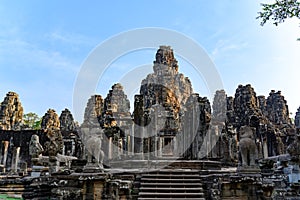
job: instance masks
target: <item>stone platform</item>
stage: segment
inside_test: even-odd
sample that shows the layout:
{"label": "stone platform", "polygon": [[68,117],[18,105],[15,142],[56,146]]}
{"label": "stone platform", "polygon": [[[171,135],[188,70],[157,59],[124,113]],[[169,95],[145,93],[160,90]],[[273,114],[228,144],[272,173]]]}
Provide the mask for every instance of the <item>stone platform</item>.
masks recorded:
{"label": "stone platform", "polygon": [[169,159],[167,160],[131,160],[111,161],[110,164],[111,168],[135,169],[146,169],[155,170],[164,168],[167,169],[186,169],[205,170],[209,170],[207,169],[214,170],[220,170],[221,168],[221,162],[216,161],[204,160],[173,160]]}

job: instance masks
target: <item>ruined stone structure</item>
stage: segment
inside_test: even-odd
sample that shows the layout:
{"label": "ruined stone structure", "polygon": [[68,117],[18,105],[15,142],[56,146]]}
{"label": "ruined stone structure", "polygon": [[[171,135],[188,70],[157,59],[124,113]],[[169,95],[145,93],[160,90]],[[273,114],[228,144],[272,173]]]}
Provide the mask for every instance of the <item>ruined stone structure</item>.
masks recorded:
{"label": "ruined stone structure", "polygon": [[88,100],[84,115],[84,120],[80,127],[77,126],[70,111],[65,108],[59,117],[53,109],[49,109],[42,119],[41,130],[22,130],[22,108],[16,93],[9,92],[0,106],[0,167],[1,171],[0,191],[9,194],[13,193],[27,199],[177,199],[300,199],[300,172],[299,167],[300,153],[299,149],[300,109],[295,115],[295,126],[290,119],[287,103],[280,92],[271,91],[268,97],[258,96],[250,84],[238,86],[234,96],[228,96],[224,90],[217,90],[211,105],[209,99],[193,92],[190,80],[179,72],[179,66],[170,46],[160,46],[156,53],[153,65],[153,72],[142,80],[139,93],[134,98],[134,111],[130,113],[130,103],[120,83],[114,84],[104,99],[101,95],[94,95]]}
{"label": "ruined stone structure", "polygon": [[23,114],[23,108],[19,99],[19,97],[17,93],[13,92],[8,92],[5,97],[3,102],[1,103],[0,112],[0,129],[3,130],[19,130],[21,129]]}

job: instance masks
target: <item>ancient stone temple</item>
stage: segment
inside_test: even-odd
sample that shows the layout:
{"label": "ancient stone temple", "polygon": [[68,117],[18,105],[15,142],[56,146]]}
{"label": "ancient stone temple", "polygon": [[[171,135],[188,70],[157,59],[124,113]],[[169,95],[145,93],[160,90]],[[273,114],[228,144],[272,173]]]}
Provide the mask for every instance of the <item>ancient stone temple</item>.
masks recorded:
{"label": "ancient stone temple", "polygon": [[1,103],[0,112],[0,129],[3,130],[16,130],[21,129],[22,122],[23,116],[23,108],[19,99],[19,97],[17,93],[13,92],[8,92],[5,97],[3,102]]}
{"label": "ancient stone temple", "polygon": [[213,101],[194,92],[189,79],[179,72],[179,65],[170,46],[160,46],[154,57],[153,71],[142,80],[139,93],[134,96],[134,110],[130,113],[130,103],[122,85],[118,83],[114,84],[106,95],[92,95],[86,105],[83,124],[78,126],[69,109],[64,109],[59,117],[54,109],[49,109],[43,117],[40,130],[21,129],[23,109],[16,93],[9,92],[1,104],[0,117],[0,194],[13,195],[25,199],[135,199],[139,200],[152,199],[236,199],[240,200],[249,199],[253,200],[268,199],[300,199],[300,172],[299,168],[300,160],[299,144],[300,140],[300,108],[295,115],[295,124],[290,120],[287,102],[280,91],[276,92],[272,90],[267,98],[263,95],[257,95],[253,87],[249,84],[238,86],[233,96],[228,96],[222,88],[216,92]]}

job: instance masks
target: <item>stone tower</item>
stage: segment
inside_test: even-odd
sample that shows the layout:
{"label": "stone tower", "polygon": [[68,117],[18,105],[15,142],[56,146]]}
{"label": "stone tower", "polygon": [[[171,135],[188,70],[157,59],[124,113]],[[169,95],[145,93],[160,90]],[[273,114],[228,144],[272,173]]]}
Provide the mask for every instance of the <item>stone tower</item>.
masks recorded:
{"label": "stone tower", "polygon": [[122,118],[130,118],[131,120],[130,107],[130,102],[127,97],[128,96],[124,93],[123,86],[119,83],[115,83],[112,87],[104,101],[103,110],[100,120],[101,125],[103,128],[108,127],[120,126],[124,125]]}
{"label": "stone tower", "polygon": [[101,95],[94,95],[90,97],[90,98],[85,109],[84,117],[84,121],[82,125],[84,128],[85,126],[100,127],[99,118],[102,114],[103,111],[104,101]]}
{"label": "stone tower", "polygon": [[134,130],[135,138],[134,153],[151,152],[152,156],[180,156],[176,153],[180,151],[179,143],[184,139],[181,134],[183,129],[183,118],[185,110],[185,105],[188,99],[193,94],[192,86],[190,80],[182,74],[178,72],[179,67],[178,63],[170,46],[160,46],[156,53],[154,62],[153,63],[153,73],[147,75],[147,77],[142,81],[140,89],[140,94],[135,95],[134,110],[133,114],[135,123]]}
{"label": "stone tower", "polygon": [[62,153],[63,147],[64,146],[63,141],[62,135],[60,131],[60,122],[59,117],[55,110],[53,109],[48,109],[47,113],[42,117],[41,128],[44,129],[45,133],[46,133],[48,138],[49,138],[49,141],[45,143],[46,148],[45,151],[49,156],[54,156],[58,153]]}
{"label": "stone tower", "polygon": [[0,129],[5,130],[17,130],[21,128],[21,125],[23,117],[23,108],[19,99],[19,97],[17,93],[13,92],[8,92],[5,97],[3,102],[1,103],[0,112]]}
{"label": "stone tower", "polygon": [[63,131],[75,131],[76,129],[77,128],[75,123],[74,120],[72,113],[66,108],[67,109],[63,110],[59,118],[60,122],[60,130]]}
{"label": "stone tower", "polygon": [[[160,46],[156,54],[153,69],[154,73],[149,74],[146,78],[142,81],[140,89],[140,98],[137,97],[134,99],[139,101],[139,104],[135,102],[135,105],[140,105],[142,102],[144,111],[141,115],[145,115],[145,112],[154,105],[160,105],[166,113],[165,122],[166,120],[166,127],[169,124],[179,124],[179,119],[180,113],[184,105],[188,98],[192,93],[192,86],[190,80],[182,74],[178,72],[178,67],[177,60],[175,59],[173,51],[170,46]],[[139,113],[136,107],[134,112]],[[140,116],[138,117],[142,118],[145,116]]]}
{"label": "stone tower", "polygon": [[225,122],[226,118],[227,104],[227,96],[224,90],[217,90],[215,94],[212,107],[213,109],[213,113],[212,117],[214,120],[215,121],[221,122]]}
{"label": "stone tower", "polygon": [[260,110],[259,108],[259,104],[258,99],[254,90],[250,84],[248,84],[244,86],[240,84],[236,90],[235,97],[233,103],[234,106],[234,110],[239,126],[248,125],[249,125],[251,117],[254,116],[258,117],[262,115]]}
{"label": "stone tower", "polygon": [[266,102],[266,110],[268,119],[273,123],[278,125],[281,124],[289,124],[290,122],[289,115],[289,111],[287,103],[283,96],[281,95],[281,91],[275,92],[275,90],[271,90],[271,92],[270,92]]}
{"label": "stone tower", "polygon": [[55,129],[60,129],[60,121],[58,116],[55,110],[53,109],[48,109],[47,113],[44,113],[46,114],[42,117],[41,128],[44,129],[52,128]]}

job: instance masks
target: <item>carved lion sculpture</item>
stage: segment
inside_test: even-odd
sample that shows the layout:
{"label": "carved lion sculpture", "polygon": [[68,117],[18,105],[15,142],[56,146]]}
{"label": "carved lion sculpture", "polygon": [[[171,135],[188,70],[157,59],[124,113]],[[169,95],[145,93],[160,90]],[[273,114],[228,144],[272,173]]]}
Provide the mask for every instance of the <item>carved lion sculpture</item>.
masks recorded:
{"label": "carved lion sculpture", "polygon": [[241,163],[243,167],[248,167],[246,166],[254,167],[255,165],[255,161],[257,157],[257,148],[254,139],[254,137],[252,129],[248,126],[242,126],[240,129],[240,135],[239,150],[241,154],[242,162],[243,163]]}
{"label": "carved lion sculpture", "polygon": [[35,158],[39,158],[43,152],[44,150],[42,146],[39,142],[39,136],[34,134],[34,135],[31,136],[31,138],[29,146],[29,154],[33,159]]}
{"label": "carved lion sculpture", "polygon": [[102,145],[103,134],[103,130],[99,128],[93,128],[91,131],[91,137],[88,138],[86,142],[86,148],[88,152],[88,163],[92,163],[92,157],[94,157],[97,165],[101,168],[103,168],[103,165],[104,153],[101,149]]}

